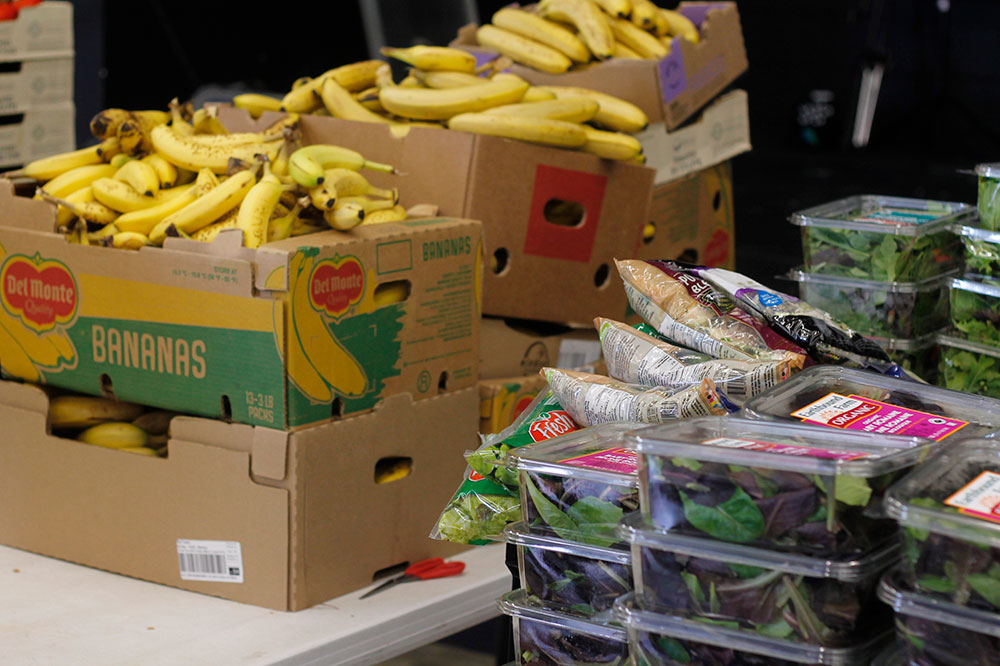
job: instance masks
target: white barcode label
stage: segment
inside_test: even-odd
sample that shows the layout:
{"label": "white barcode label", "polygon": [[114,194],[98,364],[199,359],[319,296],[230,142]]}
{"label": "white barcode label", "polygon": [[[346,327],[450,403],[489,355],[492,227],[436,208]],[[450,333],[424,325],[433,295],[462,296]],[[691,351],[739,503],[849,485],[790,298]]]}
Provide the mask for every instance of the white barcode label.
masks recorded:
{"label": "white barcode label", "polygon": [[243,583],[243,566],[240,542],[228,541],[198,540],[177,539],[177,550],[180,575],[182,580],[209,581]]}

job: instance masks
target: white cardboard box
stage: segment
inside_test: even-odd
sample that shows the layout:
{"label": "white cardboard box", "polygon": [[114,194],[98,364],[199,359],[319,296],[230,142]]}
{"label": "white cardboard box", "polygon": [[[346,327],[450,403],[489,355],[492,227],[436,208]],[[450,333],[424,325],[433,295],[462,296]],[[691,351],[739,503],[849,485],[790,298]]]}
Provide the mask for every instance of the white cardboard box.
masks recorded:
{"label": "white cardboard box", "polygon": [[65,102],[61,104],[31,109],[25,112],[20,122],[14,124],[0,125],[0,168],[20,166],[34,159],[76,149],[75,128],[75,105],[71,102]]}
{"label": "white cardboard box", "polygon": [[0,73],[0,113],[16,113],[43,106],[73,102],[74,58],[70,56],[57,58],[21,61],[19,71]]}

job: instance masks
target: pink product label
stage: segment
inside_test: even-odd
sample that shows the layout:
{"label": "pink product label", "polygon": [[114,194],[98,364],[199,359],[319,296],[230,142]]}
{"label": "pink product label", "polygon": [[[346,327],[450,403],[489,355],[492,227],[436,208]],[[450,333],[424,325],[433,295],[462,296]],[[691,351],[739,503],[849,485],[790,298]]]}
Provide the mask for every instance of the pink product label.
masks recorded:
{"label": "pink product label", "polygon": [[747,450],[764,451],[777,454],[847,461],[873,457],[875,453],[815,448],[795,445],[731,438],[718,438],[704,441],[702,444]]}
{"label": "pink product label", "polygon": [[966,426],[968,422],[901,407],[855,395],[848,396],[832,393],[790,414],[805,421],[831,427],[880,434],[906,435],[926,438],[936,441],[941,441]]}
{"label": "pink product label", "polygon": [[638,457],[635,451],[624,448],[614,448],[559,461],[569,465],[617,473],[635,475],[638,467]]}
{"label": "pink product label", "polygon": [[670,53],[659,61],[658,65],[663,103],[670,103],[687,89],[687,78],[679,38],[673,38]]}

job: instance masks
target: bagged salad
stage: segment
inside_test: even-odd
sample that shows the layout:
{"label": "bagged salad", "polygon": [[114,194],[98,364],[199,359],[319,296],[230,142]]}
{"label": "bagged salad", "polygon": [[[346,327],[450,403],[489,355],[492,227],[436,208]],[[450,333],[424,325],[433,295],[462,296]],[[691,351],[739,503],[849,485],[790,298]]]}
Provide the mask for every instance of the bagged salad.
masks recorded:
{"label": "bagged salad", "polygon": [[699,276],[674,261],[634,260],[615,260],[631,307],[660,333],[672,341],[714,357],[750,361],[788,361],[795,368],[803,367],[808,356],[804,350],[776,333],[762,321],[738,307],[734,300]]}
{"label": "bagged salad", "polygon": [[497,433],[486,436],[478,449],[466,455],[467,468],[462,482],[441,514],[430,534],[430,538],[465,544],[483,545],[494,539],[501,539],[505,525],[521,519],[520,495],[517,473],[504,467],[503,456],[511,449],[556,437],[581,428],[558,401],[550,389],[539,393],[510,426]]}
{"label": "bagged salad", "polygon": [[634,327],[613,320],[599,317],[595,321],[609,375],[623,382],[676,390],[699,384],[705,378],[712,380],[721,391],[736,404],[741,404],[744,400],[768,389],[791,376],[793,369],[791,361],[746,361],[730,359],[716,359],[708,355],[671,344],[645,323]]}

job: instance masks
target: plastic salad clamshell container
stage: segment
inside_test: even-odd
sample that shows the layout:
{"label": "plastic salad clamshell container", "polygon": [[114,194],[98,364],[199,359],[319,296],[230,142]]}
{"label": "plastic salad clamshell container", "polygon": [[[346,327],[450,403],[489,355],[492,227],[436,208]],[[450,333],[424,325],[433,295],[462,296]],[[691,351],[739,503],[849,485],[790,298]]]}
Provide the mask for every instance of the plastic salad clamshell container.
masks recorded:
{"label": "plastic salad clamshell container", "polygon": [[566,435],[508,452],[505,464],[518,471],[520,482],[522,518],[532,530],[548,531],[563,539],[592,545],[609,546],[618,540],[615,529],[621,516],[639,509],[638,485],[635,471],[638,465],[636,453],[624,447],[626,433],[643,424],[615,422],[585,428]]}
{"label": "plastic salad clamshell container", "polygon": [[610,613],[589,618],[558,611],[529,596],[524,590],[514,590],[501,597],[498,602],[501,612],[512,618],[514,642],[517,658],[516,663],[523,666],[628,666],[632,663],[629,657],[627,634],[623,628],[612,624],[613,619]]}
{"label": "plastic salad clamshell container", "polygon": [[950,389],[1000,399],[1000,348],[941,333],[937,338],[940,354],[938,369],[938,383]]}
{"label": "plastic salad clamshell container", "polygon": [[975,170],[978,177],[978,187],[977,208],[980,220],[980,224],[983,228],[996,230],[1000,228],[1000,163],[984,163],[976,166]]}
{"label": "plastic salad clamshell container", "polygon": [[886,494],[886,511],[900,523],[903,546],[901,573],[905,582],[922,594],[947,600],[958,605],[1000,613],[1000,441],[980,439],[959,440],[944,449],[891,487]]}
{"label": "plastic salad clamshell container", "polygon": [[960,236],[964,247],[965,271],[970,273],[987,277],[1000,278],[1000,232],[996,231],[996,226],[992,229],[966,225],[955,226],[955,233]]}
{"label": "plastic salad clamshell container", "polygon": [[1000,429],[1000,401],[851,368],[828,366],[816,366],[804,370],[766,392],[747,401],[740,415],[753,419],[793,421],[841,431],[847,430],[928,438],[939,442],[950,437],[983,437]]}
{"label": "plastic salad clamshell container", "polygon": [[1000,281],[979,278],[968,275],[967,276],[950,280],[950,311],[951,327],[968,339],[995,346],[1000,346]]}
{"label": "plastic salad clamshell container", "polygon": [[840,559],[866,553],[892,539],[896,524],[884,517],[881,507],[882,492],[902,473],[928,455],[935,443],[920,437],[891,436],[874,438],[861,432],[819,428],[788,422],[758,421],[735,417],[707,417],[636,430],[628,435],[626,442],[640,454],[640,508],[655,526],[679,535],[781,550],[785,552]]}
{"label": "plastic salad clamshell container", "polygon": [[911,374],[930,384],[935,384],[938,376],[938,362],[940,355],[937,333],[916,338],[883,338],[877,337],[871,338],[887,352],[892,361],[898,364]]}
{"label": "plastic salad clamshell container", "polygon": [[894,610],[897,640],[899,651],[898,661],[886,661],[886,666],[897,664],[913,664],[921,666],[985,666],[1000,663],[1000,617],[995,613],[971,608],[921,594],[912,588],[898,569],[893,569],[884,576],[878,589],[878,596]]}
{"label": "plastic salad clamshell container", "polygon": [[678,613],[731,623],[740,628],[769,637],[803,641],[822,646],[847,646],[870,635],[874,626],[891,627],[890,613],[876,601],[875,592],[880,574],[898,559],[898,543],[891,542],[868,554],[853,559],[833,560],[679,535],[656,528],[642,514],[633,514],[622,520],[619,530],[632,547],[635,588],[641,596],[643,608],[668,614]]}
{"label": "plastic salad clamshell container", "polygon": [[813,645],[805,642],[776,638],[739,629],[726,622],[712,621],[681,615],[669,615],[643,609],[641,596],[635,591],[616,600],[614,611],[617,618],[627,628],[630,651],[636,666],[787,666],[802,664],[817,664],[835,666],[867,666],[869,660],[883,648],[888,637],[887,633],[872,636],[863,642],[848,647],[836,648]]}
{"label": "plastic salad clamshell container", "polygon": [[846,278],[793,270],[788,273],[788,278],[798,283],[800,298],[814,307],[824,310],[850,327],[865,335],[888,338],[914,338],[933,333],[948,325],[949,279],[958,275],[958,269],[914,282],[888,282],[854,278]]}
{"label": "plastic salad clamshell container", "polygon": [[975,206],[962,203],[873,195],[855,195],[793,213],[789,221],[801,227],[803,251],[806,272],[885,282],[916,282],[942,274],[959,266],[962,256],[961,242],[951,229],[952,225],[969,219],[975,215]]}
{"label": "plastic salad clamshell container", "polygon": [[612,547],[595,546],[567,541],[547,532],[532,531],[523,521],[507,525],[505,532],[506,542],[516,546],[521,588],[547,605],[590,616],[611,609],[615,598],[633,589],[631,551],[623,544]]}

